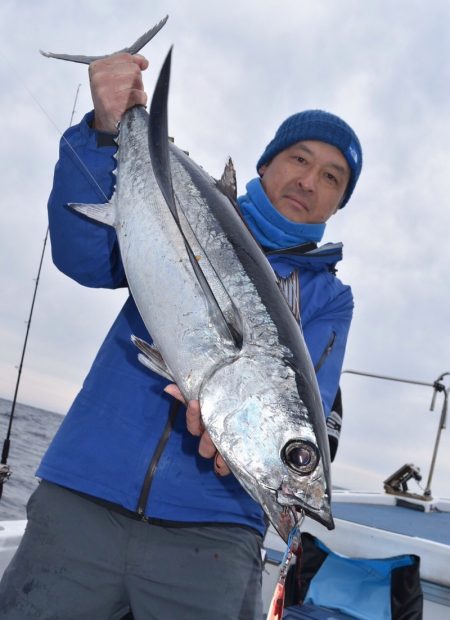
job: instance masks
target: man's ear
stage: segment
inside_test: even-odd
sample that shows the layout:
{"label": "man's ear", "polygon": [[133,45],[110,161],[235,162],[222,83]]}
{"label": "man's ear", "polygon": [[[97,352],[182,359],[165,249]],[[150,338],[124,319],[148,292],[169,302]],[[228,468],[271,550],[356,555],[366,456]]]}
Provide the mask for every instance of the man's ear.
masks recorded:
{"label": "man's ear", "polygon": [[345,196],[345,192],[344,194],[339,202],[337,207],[333,214],[337,213],[342,207],[344,202]]}
{"label": "man's ear", "polygon": [[267,164],[263,164],[265,165],[260,166],[258,170],[258,173],[261,178],[262,178],[267,168]]}

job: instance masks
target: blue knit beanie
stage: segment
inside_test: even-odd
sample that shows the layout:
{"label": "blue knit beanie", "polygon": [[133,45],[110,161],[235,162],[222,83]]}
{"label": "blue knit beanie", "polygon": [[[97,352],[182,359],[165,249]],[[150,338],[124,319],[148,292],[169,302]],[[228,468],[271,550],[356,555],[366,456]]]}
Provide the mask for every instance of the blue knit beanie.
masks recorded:
{"label": "blue knit beanie", "polygon": [[347,203],[355,187],[362,168],[362,149],[357,136],[350,126],[337,116],[321,110],[308,110],[293,115],[286,119],[280,126],[273,139],[268,145],[259,160],[256,167],[258,171],[262,165],[267,164],[279,153],[299,141],[315,140],[327,143],[339,149],[345,158],[350,168],[350,178],[343,199],[341,208]]}

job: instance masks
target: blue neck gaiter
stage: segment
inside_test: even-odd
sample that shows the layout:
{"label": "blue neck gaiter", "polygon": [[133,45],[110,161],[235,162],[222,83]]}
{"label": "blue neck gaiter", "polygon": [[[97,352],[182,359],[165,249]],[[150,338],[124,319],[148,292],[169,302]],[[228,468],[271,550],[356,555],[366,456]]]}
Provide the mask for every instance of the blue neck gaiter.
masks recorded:
{"label": "blue neck gaiter", "polygon": [[238,198],[238,203],[244,218],[256,239],[264,248],[273,250],[286,248],[310,242],[318,242],[322,239],[325,229],[325,223],[310,224],[292,222],[279,213],[270,202],[258,177],[246,184],[247,194]]}

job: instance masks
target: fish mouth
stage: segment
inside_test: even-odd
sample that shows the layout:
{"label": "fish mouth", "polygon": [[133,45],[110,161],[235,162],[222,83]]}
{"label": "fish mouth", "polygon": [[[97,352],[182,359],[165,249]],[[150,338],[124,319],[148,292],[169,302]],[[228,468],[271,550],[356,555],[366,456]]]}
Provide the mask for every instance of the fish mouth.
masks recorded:
{"label": "fish mouth", "polygon": [[274,494],[278,505],[283,509],[290,508],[298,512],[302,512],[307,516],[327,527],[330,531],[336,527],[331,513],[330,503],[328,493],[323,498],[329,501],[320,501],[320,505],[314,506],[296,495],[281,487]]}
{"label": "fish mouth", "polygon": [[330,509],[328,506],[324,506],[319,509],[315,508],[293,496],[295,500],[295,504],[286,503],[285,495],[281,499],[278,493],[276,493],[277,503],[282,507],[289,507],[297,512],[302,512],[307,516],[325,526],[329,530],[333,530],[335,526],[332,514]]}
{"label": "fish mouth", "polygon": [[329,530],[333,530],[335,526],[331,512],[329,495],[325,494],[326,501],[315,507],[286,489],[281,484],[278,490],[263,484],[262,486],[265,491],[265,498],[261,502],[265,507],[272,523],[284,540],[286,534],[290,533],[289,527],[292,528],[301,518],[302,514],[318,522]]}
{"label": "fish mouth", "polygon": [[335,525],[333,517],[330,510],[319,512],[312,510],[307,507],[303,508],[305,515],[315,520],[325,527],[329,530],[335,529]]}
{"label": "fish mouth", "polygon": [[319,510],[313,508],[307,504],[295,498],[295,503],[288,504],[284,497],[284,503],[278,502],[279,492],[271,490],[265,497],[262,503],[266,512],[267,513],[274,528],[286,543],[295,526],[300,527],[304,516],[308,517],[324,526],[331,531],[335,526],[329,507]]}

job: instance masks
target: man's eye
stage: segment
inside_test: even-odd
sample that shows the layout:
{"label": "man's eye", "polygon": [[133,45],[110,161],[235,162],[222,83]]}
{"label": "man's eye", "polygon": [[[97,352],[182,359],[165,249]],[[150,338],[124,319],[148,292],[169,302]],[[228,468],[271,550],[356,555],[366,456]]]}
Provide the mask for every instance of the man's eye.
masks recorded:
{"label": "man's eye", "polygon": [[326,173],[326,178],[329,182],[334,184],[336,185],[338,184],[338,180],[334,175],[330,173]]}
{"label": "man's eye", "polygon": [[304,157],[300,156],[295,156],[296,161],[300,163],[305,163],[306,161]]}

